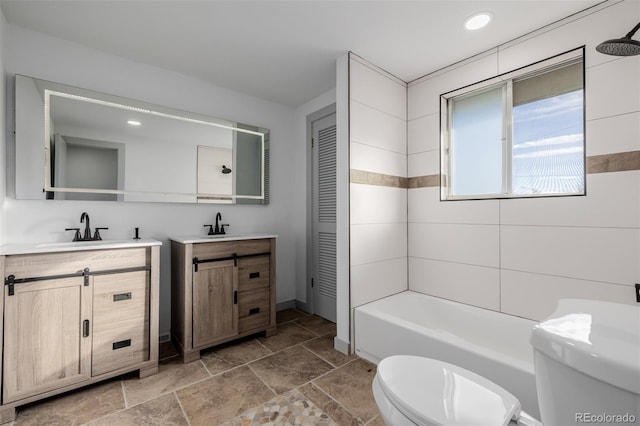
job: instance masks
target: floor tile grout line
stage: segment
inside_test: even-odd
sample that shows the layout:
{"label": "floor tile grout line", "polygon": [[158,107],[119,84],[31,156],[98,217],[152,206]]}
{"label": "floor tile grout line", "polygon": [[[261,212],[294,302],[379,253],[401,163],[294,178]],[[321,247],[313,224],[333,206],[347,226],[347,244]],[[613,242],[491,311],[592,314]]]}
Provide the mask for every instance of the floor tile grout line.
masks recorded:
{"label": "floor tile grout line", "polygon": [[[317,379],[317,378],[310,381],[300,386],[303,386],[307,384],[309,384],[320,391],[322,393],[326,395],[329,399],[335,403],[353,418],[358,419],[360,418],[353,413],[345,406],[335,398],[329,393],[312,381]],[[323,411],[325,411],[324,408]]]}
{"label": "floor tile grout line", "polygon": [[207,373],[208,373],[210,377],[212,377],[214,376],[209,369],[202,359],[202,357],[201,356],[198,360],[204,368]]}
{"label": "floor tile grout line", "polygon": [[304,347],[304,343],[301,343],[300,346],[301,346],[309,352],[314,355],[321,359],[323,361],[330,365],[332,368],[332,370],[339,368],[339,366],[337,366],[332,363],[323,357],[319,354],[315,352],[311,349],[305,346]]}
{"label": "floor tile grout line", "polygon": [[186,412],[180,399],[175,391],[171,393],[173,393],[175,398],[178,403],[179,406],[186,421],[188,426],[191,426],[190,420]]}
{"label": "floor tile grout line", "polygon": [[279,394],[262,378],[251,366],[247,364],[247,368],[267,387],[270,391],[274,393],[275,396],[279,396],[281,394]]}
{"label": "floor tile grout line", "polygon": [[124,381],[121,379],[120,381],[121,389],[123,397],[125,409],[128,408],[129,408],[124,384]]}
{"label": "floor tile grout line", "polygon": [[303,325],[296,322],[296,324],[305,330],[306,330],[312,333],[318,337],[322,336],[317,332]]}

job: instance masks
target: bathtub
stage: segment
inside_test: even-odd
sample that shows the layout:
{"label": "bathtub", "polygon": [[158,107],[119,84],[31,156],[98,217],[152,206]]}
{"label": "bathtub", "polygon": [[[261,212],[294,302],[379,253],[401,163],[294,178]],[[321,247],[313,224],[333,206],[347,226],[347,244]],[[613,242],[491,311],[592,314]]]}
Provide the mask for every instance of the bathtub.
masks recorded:
{"label": "bathtub", "polygon": [[416,355],[437,359],[461,366],[485,377],[505,388],[520,400],[523,410],[534,417],[539,418],[533,362],[533,351],[529,341],[532,328],[537,322],[409,291],[401,293],[355,308],[354,331],[356,354],[376,364],[387,356],[398,354]]}

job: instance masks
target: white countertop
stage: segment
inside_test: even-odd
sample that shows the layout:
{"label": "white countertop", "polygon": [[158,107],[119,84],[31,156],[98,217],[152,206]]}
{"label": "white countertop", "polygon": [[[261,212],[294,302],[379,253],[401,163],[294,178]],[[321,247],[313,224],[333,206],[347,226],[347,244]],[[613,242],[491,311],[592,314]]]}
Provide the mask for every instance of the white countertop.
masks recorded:
{"label": "white countertop", "polygon": [[216,242],[230,241],[247,240],[254,239],[277,238],[277,235],[271,234],[224,234],[220,235],[189,236],[170,237],[170,240],[183,244],[192,244]]}
{"label": "white countertop", "polygon": [[8,244],[0,246],[0,255],[10,255],[63,252],[112,249],[157,246],[162,245],[162,242],[152,239],[146,239],[132,240],[108,240],[67,242],[47,243],[26,243]]}

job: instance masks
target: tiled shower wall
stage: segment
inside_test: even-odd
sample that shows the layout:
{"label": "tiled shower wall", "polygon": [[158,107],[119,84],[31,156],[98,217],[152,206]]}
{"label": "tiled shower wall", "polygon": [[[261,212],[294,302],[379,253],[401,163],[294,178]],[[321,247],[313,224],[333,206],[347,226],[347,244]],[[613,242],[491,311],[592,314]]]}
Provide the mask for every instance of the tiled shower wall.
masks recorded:
{"label": "tiled shower wall", "polygon": [[[640,280],[640,56],[621,58],[599,54],[594,47],[604,40],[622,36],[640,20],[640,1],[609,2],[465,61],[408,84],[408,275],[409,289],[506,313],[538,320],[552,312],[558,299],[563,297],[590,298],[635,304],[634,284]],[[439,192],[439,94],[536,62],[586,44],[586,117],[587,197],[574,197],[441,202]],[[352,194],[352,209],[357,207]]]}
{"label": "tiled shower wall", "polygon": [[406,149],[407,131],[407,87],[405,83],[360,58],[356,55],[349,54],[349,77],[350,187],[350,295],[352,308],[360,305],[407,289],[407,153]]}

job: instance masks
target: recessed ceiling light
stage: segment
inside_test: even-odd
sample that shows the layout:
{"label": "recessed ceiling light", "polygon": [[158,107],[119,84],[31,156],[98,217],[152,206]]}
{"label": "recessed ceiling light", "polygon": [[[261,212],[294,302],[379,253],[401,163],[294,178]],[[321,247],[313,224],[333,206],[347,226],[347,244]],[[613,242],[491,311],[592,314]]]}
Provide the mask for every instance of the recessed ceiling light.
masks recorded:
{"label": "recessed ceiling light", "polygon": [[483,12],[481,13],[477,13],[470,17],[466,20],[464,25],[467,30],[477,30],[482,28],[486,26],[491,20],[491,13],[487,12]]}
{"label": "recessed ceiling light", "polygon": [[129,125],[136,126],[140,126],[141,124],[141,122],[134,120],[130,120],[127,122]]}

